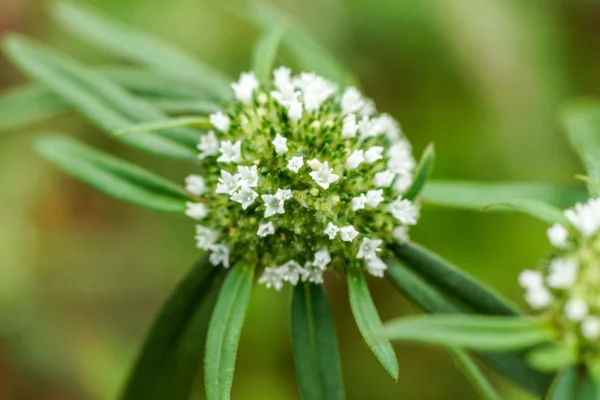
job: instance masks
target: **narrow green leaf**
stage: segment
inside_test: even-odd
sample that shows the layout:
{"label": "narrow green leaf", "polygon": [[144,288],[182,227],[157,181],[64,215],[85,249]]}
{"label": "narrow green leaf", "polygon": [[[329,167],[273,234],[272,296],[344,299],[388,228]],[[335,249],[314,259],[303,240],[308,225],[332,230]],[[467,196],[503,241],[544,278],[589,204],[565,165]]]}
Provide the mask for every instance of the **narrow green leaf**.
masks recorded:
{"label": "narrow green leaf", "polygon": [[211,319],[208,331],[205,356],[205,383],[207,400],[224,400],[229,399],[232,386],[237,350],[245,316],[250,297],[254,270],[252,266],[244,264],[235,264],[229,273],[224,283]]}
{"label": "narrow green leaf", "polygon": [[396,244],[389,246],[393,253],[409,267],[422,276],[433,285],[445,291],[477,312],[482,314],[499,315],[517,315],[518,311],[516,307],[493,290],[458,268],[438,255],[415,243],[410,243],[403,245]]}
{"label": "narrow green leaf", "polygon": [[467,315],[437,315],[435,316],[421,316],[400,318],[386,323],[383,330],[385,336],[393,340],[419,342],[450,347],[455,347],[492,352],[528,349],[536,345],[549,342],[554,338],[555,334],[548,322],[542,319],[527,317],[483,316]]}
{"label": "narrow green leaf", "polygon": [[8,91],[4,93],[0,94],[0,131],[15,129],[27,124],[34,123],[59,114],[67,108],[65,104],[51,92],[42,88],[32,86],[28,86]]}
{"label": "narrow green leaf", "polygon": [[[561,112],[561,119],[568,138],[573,148],[578,154],[586,169],[588,177],[600,184],[600,101],[593,99],[583,99],[576,101],[572,101],[564,107]],[[591,196],[596,197],[600,194],[600,191],[593,185],[587,185]]]}
{"label": "narrow green leaf", "polygon": [[[23,71],[52,90],[71,106],[109,133],[113,132],[137,122],[163,120],[167,118],[162,112],[148,103],[138,99],[108,79],[58,54],[28,40],[12,36],[4,42],[4,50]],[[156,133],[142,133],[135,135],[119,137],[121,141],[154,154],[175,158],[186,159],[194,158],[196,154],[194,148],[199,135],[191,130],[180,128]]]}
{"label": "narrow green leaf", "polygon": [[[198,364],[198,359],[204,347],[204,342],[209,320],[221,282],[222,269],[212,267],[206,255],[194,265],[171,293],[155,319],[128,379],[120,400],[160,400],[164,399],[181,400],[187,399]],[[177,370],[176,381],[173,380],[173,370]]]}
{"label": "narrow green leaf", "polygon": [[201,114],[209,114],[221,110],[220,105],[214,102],[203,100],[188,100],[166,99],[157,99],[153,100],[153,104],[164,112],[171,114],[188,114],[192,113]]}
{"label": "narrow green leaf", "polygon": [[435,161],[435,151],[434,144],[430,143],[423,152],[418,166],[416,170],[413,182],[407,191],[403,196],[405,198],[412,201],[421,193],[433,169]]}
{"label": "narrow green leaf", "polygon": [[571,365],[573,365],[577,362],[578,354],[577,349],[573,346],[566,345],[561,343],[551,344],[536,348],[527,353],[527,361],[538,370],[546,372],[555,372]]}
{"label": "narrow green leaf", "polygon": [[220,72],[202,63],[180,50],[145,33],[133,29],[111,20],[90,8],[59,0],[55,5],[52,11],[55,19],[79,38],[99,47],[106,51],[121,57],[147,66],[168,76],[174,76],[187,81],[207,90],[219,98],[229,98],[232,94],[228,79]]}
{"label": "narrow green leaf", "polygon": [[307,284],[297,284],[293,290],[291,309],[291,325],[292,341],[297,378],[302,400],[341,400],[345,398],[336,335],[330,309],[321,285]]}
{"label": "narrow green leaf", "polygon": [[183,213],[185,209],[185,204],[189,197],[180,187],[164,179],[133,164],[126,162],[82,144],[73,139],[62,136],[49,136],[37,140],[35,144],[37,150],[45,157],[64,171],[100,190],[120,200],[158,211],[173,213]]}
{"label": "narrow green leaf", "polygon": [[420,198],[425,203],[447,207],[479,211],[487,205],[498,203],[517,198],[529,198],[543,201],[561,209],[570,207],[577,202],[585,201],[587,197],[585,191],[573,188],[538,182],[490,183],[458,181],[429,181],[425,186]]}
{"label": "narrow green leaf", "polygon": [[576,395],[578,384],[578,372],[576,367],[572,367],[560,373],[553,383],[546,398],[549,400],[572,400],[576,399]]}
{"label": "narrow green leaf", "polygon": [[580,380],[579,392],[576,398],[578,400],[596,400],[600,398],[600,382],[596,380],[593,376],[586,372],[586,373]]}
{"label": "narrow green leaf", "polygon": [[252,56],[252,68],[259,82],[266,82],[269,78],[270,73],[273,68],[277,53],[278,48],[285,32],[288,27],[284,24],[280,24],[267,28],[265,30],[258,40],[254,48]]}
{"label": "narrow green leaf", "polygon": [[144,132],[149,132],[174,128],[186,126],[194,126],[206,128],[210,128],[212,126],[207,118],[203,117],[185,116],[181,117],[166,119],[162,121],[150,122],[129,126],[119,130],[116,133],[120,135]]}
{"label": "narrow green leaf", "polygon": [[568,226],[570,223],[561,210],[540,200],[525,198],[517,198],[508,200],[498,203],[486,206],[483,211],[485,211],[491,208],[504,207],[519,211],[551,224],[559,223]]}
{"label": "narrow green leaf", "polygon": [[448,350],[459,367],[483,398],[489,400],[503,400],[476,364],[467,353],[461,350],[451,348]]}
{"label": "narrow green leaf", "polygon": [[350,305],[357,325],[365,341],[386,370],[397,381],[399,372],[398,362],[391,343],[381,335],[382,324],[372,299],[367,285],[362,272],[357,268],[349,268],[347,275]]}

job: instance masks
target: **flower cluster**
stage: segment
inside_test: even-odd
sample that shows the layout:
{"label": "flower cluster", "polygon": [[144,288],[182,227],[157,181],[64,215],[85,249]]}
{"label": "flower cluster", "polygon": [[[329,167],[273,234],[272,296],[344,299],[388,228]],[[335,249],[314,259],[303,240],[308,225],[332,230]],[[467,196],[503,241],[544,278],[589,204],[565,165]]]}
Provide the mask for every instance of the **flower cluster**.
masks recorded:
{"label": "flower cluster", "polygon": [[286,281],[293,285],[300,281],[322,283],[324,271],[364,267],[373,276],[383,276],[386,266],[381,258],[385,251],[384,243],[406,239],[408,227],[417,223],[419,210],[416,204],[402,197],[413,181],[415,162],[409,142],[404,138],[397,122],[387,114],[376,115],[375,105],[354,87],[349,87],[340,92],[337,86],[312,72],[292,77],[290,69],[281,67],[274,71],[272,83],[260,84],[252,73],[243,73],[238,82],[231,84],[236,98],[208,118],[213,128],[202,136],[198,145],[201,174],[186,177],[186,190],[197,199],[188,203],[186,215],[199,221],[196,231],[197,246],[210,252],[209,259],[215,265],[227,266],[244,258],[263,269],[259,282],[279,290]]}
{"label": "flower cluster", "polygon": [[550,243],[556,248],[556,253],[543,269],[535,270],[524,270],[518,280],[525,291],[526,302],[534,309],[547,311],[553,318],[567,342],[580,345],[580,349],[595,349],[594,342],[600,338],[600,199],[592,199],[563,212],[568,224],[555,224],[547,230]]}

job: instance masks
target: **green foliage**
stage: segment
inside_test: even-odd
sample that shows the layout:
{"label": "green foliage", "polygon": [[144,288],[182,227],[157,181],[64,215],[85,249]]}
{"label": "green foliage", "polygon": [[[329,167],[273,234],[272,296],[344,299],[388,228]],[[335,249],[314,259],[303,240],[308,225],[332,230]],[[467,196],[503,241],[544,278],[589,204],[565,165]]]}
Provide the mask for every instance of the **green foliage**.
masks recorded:
{"label": "green foliage", "polygon": [[467,353],[461,350],[450,348],[449,351],[458,366],[481,395],[483,399],[492,400],[502,400],[500,396],[496,391],[476,364]]}
{"label": "green foliage", "polygon": [[0,132],[17,128],[24,124],[37,122],[61,113],[66,109],[66,105],[51,92],[42,88],[33,86],[20,88],[0,94]]}
{"label": "green foliage", "polygon": [[423,152],[415,173],[414,181],[403,196],[403,198],[413,201],[421,193],[433,169],[435,161],[435,149],[433,143],[430,143]]}
{"label": "green foliage", "polygon": [[577,364],[578,352],[575,346],[570,346],[563,343],[553,343],[531,350],[527,355],[528,362],[538,370],[548,372],[555,372],[569,366]]}
{"label": "green foliage", "polygon": [[532,216],[540,220],[551,224],[558,223],[566,226],[570,225],[570,223],[561,210],[540,200],[524,198],[517,198],[504,201],[503,202],[487,206],[484,211],[494,207],[503,207],[516,210]]}
{"label": "green foliage", "polygon": [[265,30],[255,45],[252,56],[252,68],[258,81],[261,82],[265,82],[270,78],[270,74],[273,69],[277,55],[277,51],[287,28],[287,26],[282,23],[266,29]]}
{"label": "green foliage", "polygon": [[185,126],[196,126],[206,128],[212,127],[208,119],[204,117],[182,116],[183,117],[172,118],[161,121],[151,122],[134,125],[121,129],[116,133],[120,135],[131,134],[135,133],[156,131],[182,127]]}
{"label": "green foliage", "polygon": [[291,306],[291,328],[294,359],[299,389],[303,400],[341,400],[345,398],[336,336],[330,309],[321,285],[307,283],[296,285],[293,290]]}

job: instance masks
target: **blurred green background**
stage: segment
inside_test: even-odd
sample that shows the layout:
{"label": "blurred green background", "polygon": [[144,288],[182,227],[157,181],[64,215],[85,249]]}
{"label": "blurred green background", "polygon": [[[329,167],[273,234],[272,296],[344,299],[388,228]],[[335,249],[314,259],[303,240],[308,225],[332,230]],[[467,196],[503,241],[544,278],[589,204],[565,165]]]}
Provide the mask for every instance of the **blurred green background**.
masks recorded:
{"label": "blurred green background", "polygon": [[[558,106],[566,97],[600,94],[600,3],[594,1],[450,0],[279,0],[271,3],[290,13],[357,75],[366,94],[398,119],[419,153],[430,140],[436,143],[438,158],[434,178],[494,180],[539,180],[568,183],[581,168],[568,148],[557,121]],[[152,318],[164,297],[200,253],[194,248],[193,225],[188,219],[157,214],[122,204],[57,171],[34,153],[30,144],[38,131],[61,130],[180,181],[189,172],[184,165],[160,161],[122,146],[97,132],[79,116],[70,114],[0,137],[0,399],[113,399],[118,392]],[[470,213],[426,207],[412,238],[430,247],[522,304],[516,280],[519,270],[533,265],[548,252],[543,224],[519,215]],[[348,399],[478,399],[444,351],[412,345],[397,345],[401,379],[396,383],[389,378],[362,341],[351,316],[344,281],[330,276],[326,288],[336,321]],[[198,0],[88,0],[92,5],[120,20],[163,37],[234,76],[249,68],[251,46],[259,33],[229,11],[239,7],[240,1]],[[279,293],[256,287],[243,333],[233,390],[233,399],[297,399],[289,336],[289,289]],[[108,64],[107,56],[91,50],[53,24],[47,14],[50,1],[28,0],[0,0],[0,32],[17,31],[38,38],[89,63]],[[372,278],[370,286],[383,319],[416,311],[384,281]],[[0,55],[0,89],[14,87],[25,79]],[[529,399],[524,393],[493,377],[507,399]]]}

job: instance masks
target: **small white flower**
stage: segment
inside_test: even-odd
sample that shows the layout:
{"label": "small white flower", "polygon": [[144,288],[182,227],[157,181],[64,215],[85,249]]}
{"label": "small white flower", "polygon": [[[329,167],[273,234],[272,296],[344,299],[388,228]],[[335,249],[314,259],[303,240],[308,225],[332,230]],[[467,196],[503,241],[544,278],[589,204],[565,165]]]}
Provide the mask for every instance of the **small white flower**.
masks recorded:
{"label": "small white flower", "polygon": [[370,207],[375,208],[382,202],[384,201],[383,194],[383,189],[378,189],[380,190],[371,190],[366,193],[366,202]]}
{"label": "small white flower", "polygon": [[260,224],[257,233],[257,235],[261,237],[265,237],[267,236],[275,233],[275,229],[273,223],[271,222],[267,222],[269,223]]}
{"label": "small white flower", "polygon": [[387,265],[379,258],[375,257],[366,261],[366,268],[368,273],[373,276],[378,277],[383,277],[384,275],[385,270],[387,269]]}
{"label": "small white flower", "polygon": [[281,199],[274,195],[262,195],[261,197],[265,204],[265,212],[264,217],[267,218],[277,213],[281,214],[285,214],[284,205],[284,200]]}
{"label": "small white flower", "polygon": [[395,174],[389,170],[384,170],[384,171],[376,173],[375,175],[374,182],[375,186],[380,187],[390,187],[395,178]]}
{"label": "small white flower", "polygon": [[401,193],[405,193],[408,188],[412,185],[413,181],[413,177],[412,173],[408,172],[400,174],[399,174],[394,182],[393,187],[396,192]]}
{"label": "small white flower", "polygon": [[283,202],[284,202],[294,197],[291,190],[289,189],[278,189],[275,195],[275,196]]}
{"label": "small white flower", "polygon": [[214,132],[210,130],[206,135],[202,135],[198,144],[197,147],[200,152],[198,158],[203,159],[207,157],[217,155],[219,152],[219,143]]}
{"label": "small white flower", "polygon": [[576,282],[579,266],[577,260],[572,258],[566,259],[560,258],[556,258],[549,264],[549,272],[547,279],[548,286],[553,288],[568,289]]}
{"label": "small white flower", "polygon": [[323,270],[326,269],[327,265],[331,262],[331,258],[329,252],[326,250],[321,250],[317,252],[316,251],[312,265]]}
{"label": "small white flower", "polygon": [[186,209],[185,214],[189,217],[198,220],[205,218],[208,215],[208,211],[205,205],[201,203],[198,203],[186,202]]}
{"label": "small white flower", "polygon": [[540,287],[532,290],[527,290],[525,294],[525,299],[528,304],[534,309],[542,309],[550,305],[552,301],[552,296],[550,292],[544,287]]}
{"label": "small white flower", "polygon": [[376,107],[374,101],[370,99],[366,98],[364,98],[364,104],[362,108],[360,110],[360,114],[364,116],[370,116],[376,113]]}
{"label": "small white flower", "polygon": [[306,262],[304,268],[300,272],[302,281],[306,283],[306,281],[317,284],[323,284],[323,274],[325,270],[309,262]]}
{"label": "small white flower", "polygon": [[286,168],[295,173],[298,173],[299,169],[303,166],[303,157],[295,156],[297,157],[292,157],[289,161]]}
{"label": "small white flower", "polygon": [[370,260],[376,258],[377,258],[377,253],[382,250],[378,247],[384,242],[379,239],[374,239],[364,238],[360,244],[359,251],[356,257],[360,259]]}
{"label": "small white flower", "polygon": [[395,201],[391,203],[388,207],[389,212],[401,223],[407,225],[416,225],[419,214],[419,210],[418,206],[408,200],[402,199],[400,195]]}
{"label": "small white flower", "polygon": [[569,320],[574,321],[581,321],[587,316],[588,312],[588,306],[586,302],[580,299],[571,299],[565,304],[564,311],[565,315]]}
{"label": "small white flower", "polygon": [[407,243],[408,239],[408,228],[405,226],[399,226],[393,229],[392,235],[397,242],[401,244]]}
{"label": "small white flower", "polygon": [[302,116],[303,108],[303,104],[296,99],[294,99],[289,103],[288,112],[288,117],[293,121],[298,121]]}
{"label": "small white flower", "polygon": [[251,187],[252,188],[258,186],[258,174],[256,165],[249,166],[251,167],[245,166],[238,166],[237,168],[240,179],[238,183],[239,186]]}
{"label": "small white flower", "polygon": [[387,114],[381,114],[378,118],[378,122],[383,132],[392,143],[396,142],[400,139],[402,135],[402,131],[399,124],[394,118]]}
{"label": "small white flower", "polygon": [[349,114],[343,119],[342,136],[342,137],[347,138],[352,138],[356,136],[358,130],[358,126],[356,120],[356,118],[354,114]]}
{"label": "small white flower", "polygon": [[201,225],[196,225],[196,234],[195,238],[197,247],[201,249],[206,250],[218,239],[218,233],[215,231]]}
{"label": "small white flower", "polygon": [[360,196],[352,198],[352,210],[355,211],[362,209],[364,209],[367,202],[367,198],[366,198],[365,194],[360,194]]}
{"label": "small white flower", "polygon": [[226,132],[229,130],[230,124],[230,120],[228,116],[223,113],[224,112],[218,111],[220,112],[213,113],[209,115],[209,120],[212,125],[218,130],[222,132]]}
{"label": "small white flower", "polygon": [[328,189],[331,183],[336,182],[339,178],[339,176],[335,174],[330,169],[327,161],[325,161],[319,170],[311,172],[310,175],[315,181],[321,187],[326,190]]}
{"label": "small white flower", "polygon": [[293,91],[293,86],[291,78],[291,71],[288,67],[281,66],[273,71],[274,83],[276,87],[279,91],[285,92],[290,90],[290,87]]}
{"label": "small white flower", "polygon": [[275,152],[278,154],[282,154],[287,152],[288,148],[286,144],[287,140],[286,138],[282,136],[278,133],[272,143],[275,147]]}
{"label": "small white flower", "polygon": [[282,265],[280,268],[280,272],[284,280],[288,282],[293,285],[297,284],[300,278],[300,274],[304,271],[300,264],[293,260],[290,260]]}
{"label": "small white flower", "polygon": [[232,83],[231,86],[234,92],[236,98],[244,103],[249,103],[252,99],[252,95],[255,89],[259,88],[259,83],[256,78],[253,72],[246,72],[241,74],[238,83]]}
{"label": "small white flower", "polygon": [[564,248],[567,244],[568,235],[569,235],[568,231],[563,225],[559,224],[555,224],[547,230],[547,235],[551,244],[555,247],[560,248]]}
{"label": "small white flower", "polygon": [[228,140],[226,141],[221,141],[219,150],[221,155],[217,160],[218,162],[231,163],[229,162],[237,163],[241,162],[241,141],[239,140],[234,143]]}
{"label": "small white flower", "polygon": [[203,177],[198,175],[190,175],[185,178],[186,187],[185,187],[188,192],[195,195],[199,195],[205,192],[206,190],[205,182]]}
{"label": "small white flower", "polygon": [[358,124],[358,130],[362,139],[365,139],[379,135],[382,132],[375,119],[371,120],[368,116],[363,116]]}
{"label": "small white flower", "polygon": [[211,252],[209,256],[209,260],[212,265],[216,266],[222,264],[225,268],[229,268],[229,249],[227,246],[220,244],[214,244],[209,247],[209,249]]}
{"label": "small white flower", "polygon": [[343,241],[347,242],[351,242],[357,237],[359,233],[353,226],[349,225],[341,228],[340,229],[340,236]]}
{"label": "small white flower", "polygon": [[307,161],[308,166],[314,171],[315,171],[319,170],[322,166],[323,165],[320,161],[315,158],[312,159]]}
{"label": "small white flower", "polygon": [[384,149],[380,146],[373,146],[366,151],[364,155],[365,157],[365,161],[370,164],[371,164],[384,157],[382,155]]}
{"label": "small white flower", "polygon": [[416,162],[412,154],[412,149],[410,143],[405,140],[400,140],[391,146],[386,153],[388,158],[387,167],[393,172],[399,174],[404,174],[411,173],[416,166]]}
{"label": "small white flower", "polygon": [[364,151],[362,150],[354,150],[351,155],[347,158],[346,163],[347,168],[351,170],[356,168],[364,161],[365,161],[364,155]]}
{"label": "small white flower", "polygon": [[249,187],[244,186],[240,189],[233,195],[231,197],[232,200],[241,204],[243,209],[246,210],[256,199],[259,195],[254,190]]}
{"label": "small white flower", "polygon": [[341,105],[343,114],[355,113],[364,108],[365,102],[359,90],[355,87],[348,87],[344,92],[341,99]]}
{"label": "small white flower", "polygon": [[305,72],[293,80],[295,86],[301,89],[304,104],[307,111],[313,111],[319,109],[322,103],[333,94],[334,94],[338,87],[322,77],[312,73],[305,73]]}
{"label": "small white flower", "polygon": [[265,284],[267,288],[275,288],[278,292],[283,286],[284,278],[281,272],[283,272],[277,267],[266,267],[258,281],[259,284]]}
{"label": "small white flower", "polygon": [[590,340],[595,340],[600,338],[600,318],[593,316],[587,316],[583,321],[581,325],[581,331],[584,337]]}
{"label": "small white flower", "polygon": [[221,177],[218,179],[218,183],[216,189],[216,194],[225,194],[232,195],[238,187],[238,184],[241,178],[239,174],[232,175],[232,174],[225,170],[221,170]]}
{"label": "small white flower", "polygon": [[330,222],[329,222],[326,228],[323,233],[329,236],[329,239],[332,240],[336,237],[337,234],[340,230],[341,229],[334,224]]}
{"label": "small white flower", "polygon": [[542,287],[544,287],[543,280],[544,279],[542,274],[540,271],[530,270],[523,270],[519,275],[519,285],[527,290],[533,290]]}
{"label": "small white flower", "polygon": [[565,211],[564,214],[574,227],[586,236],[590,236],[600,229],[600,198],[589,199],[586,203],[578,203],[571,209]]}

